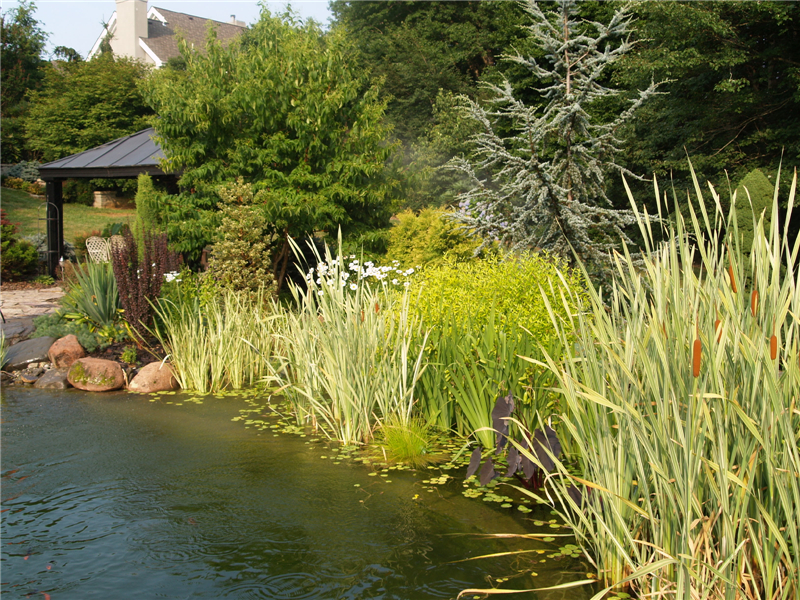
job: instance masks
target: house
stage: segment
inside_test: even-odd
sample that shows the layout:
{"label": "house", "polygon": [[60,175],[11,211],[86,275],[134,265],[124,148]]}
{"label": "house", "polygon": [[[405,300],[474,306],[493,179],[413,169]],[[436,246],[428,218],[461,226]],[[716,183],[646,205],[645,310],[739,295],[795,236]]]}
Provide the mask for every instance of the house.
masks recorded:
{"label": "house", "polygon": [[109,35],[112,50],[116,56],[127,56],[160,67],[170,59],[180,55],[178,47],[178,34],[193,46],[203,47],[205,43],[209,24],[216,30],[217,38],[225,45],[241,34],[247,25],[243,22],[236,20],[235,15],[231,15],[230,22],[226,23],[155,7],[148,8],[147,0],[116,0],[116,10],[112,15],[106,27],[95,43],[87,58],[91,59],[99,53],[103,40]]}

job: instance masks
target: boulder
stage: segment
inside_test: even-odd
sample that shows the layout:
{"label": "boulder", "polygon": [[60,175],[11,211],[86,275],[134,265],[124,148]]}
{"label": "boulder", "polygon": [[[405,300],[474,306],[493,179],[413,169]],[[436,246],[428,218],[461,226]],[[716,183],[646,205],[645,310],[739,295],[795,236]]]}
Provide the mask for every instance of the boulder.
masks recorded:
{"label": "boulder", "polygon": [[20,317],[18,318],[9,318],[6,322],[1,324],[6,346],[9,347],[27,339],[35,329],[32,317]]}
{"label": "boulder", "polygon": [[68,370],[68,381],[72,386],[85,391],[109,391],[121,388],[125,381],[124,374],[120,364],[112,360],[89,358],[82,358],[76,360]]}
{"label": "boulder", "polygon": [[32,363],[48,362],[48,353],[49,350],[56,340],[54,337],[39,337],[20,342],[12,346],[7,350],[5,370],[10,371],[22,370],[28,367]]}
{"label": "boulder", "polygon": [[38,379],[34,385],[35,388],[42,389],[58,389],[62,390],[70,387],[67,374],[69,369],[64,368],[59,369],[51,369],[47,371]]}
{"label": "boulder", "polygon": [[180,388],[175,378],[170,363],[152,362],[143,367],[133,379],[128,386],[129,391],[140,393],[151,393],[171,390]]}
{"label": "boulder", "polygon": [[85,357],[86,353],[75,335],[71,334],[58,339],[50,348],[48,354],[51,363],[57,368],[69,368],[75,360]]}

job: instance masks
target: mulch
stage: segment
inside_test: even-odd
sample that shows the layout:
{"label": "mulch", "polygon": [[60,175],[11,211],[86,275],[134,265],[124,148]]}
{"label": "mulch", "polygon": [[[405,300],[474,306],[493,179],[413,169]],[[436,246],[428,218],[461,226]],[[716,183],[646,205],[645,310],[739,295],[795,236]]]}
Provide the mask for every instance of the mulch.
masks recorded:
{"label": "mulch", "polygon": [[3,282],[0,286],[0,293],[7,291],[21,291],[45,289],[49,289],[55,287],[62,287],[58,282],[51,284],[44,284],[40,283],[23,281],[24,282]]}
{"label": "mulch", "polygon": [[125,349],[132,346],[136,348],[139,366],[156,361],[161,361],[166,355],[164,349],[155,337],[147,337],[137,345],[134,341],[128,340],[121,342],[117,342],[104,349],[99,349],[92,353],[87,354],[89,357],[107,359],[122,362],[121,356]]}

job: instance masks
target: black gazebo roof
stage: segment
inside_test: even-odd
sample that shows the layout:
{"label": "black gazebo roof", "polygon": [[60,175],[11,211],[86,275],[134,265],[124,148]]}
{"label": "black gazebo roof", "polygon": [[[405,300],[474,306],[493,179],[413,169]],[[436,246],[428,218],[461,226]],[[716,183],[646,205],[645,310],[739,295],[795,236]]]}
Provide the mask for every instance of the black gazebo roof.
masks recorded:
{"label": "black gazebo roof", "polygon": [[66,178],[115,178],[136,177],[144,172],[151,175],[166,175],[159,165],[159,159],[165,158],[163,151],[153,139],[155,132],[152,127],[88,150],[39,166],[40,177],[45,181]]}

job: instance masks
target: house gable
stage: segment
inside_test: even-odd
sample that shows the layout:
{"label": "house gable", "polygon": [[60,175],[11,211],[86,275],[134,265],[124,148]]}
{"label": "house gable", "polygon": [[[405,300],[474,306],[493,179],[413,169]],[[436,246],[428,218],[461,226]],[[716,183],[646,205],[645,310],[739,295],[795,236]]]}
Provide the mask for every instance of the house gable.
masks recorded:
{"label": "house gable", "polygon": [[[147,13],[147,36],[137,36],[136,43],[138,48],[133,56],[157,67],[163,66],[170,58],[181,56],[178,45],[179,37],[185,40],[193,47],[205,47],[208,25],[215,29],[218,40],[225,46],[242,33],[246,27],[245,22],[237,21],[233,15],[231,24],[155,7],[150,7]],[[103,39],[109,34],[112,38],[112,48],[115,44],[115,37],[122,31],[130,31],[131,28],[120,27],[119,19],[125,14],[118,10],[112,15],[107,26],[94,45],[87,58],[90,59],[99,54]],[[122,55],[131,56],[127,51]],[[115,53],[119,53],[115,48]]]}

